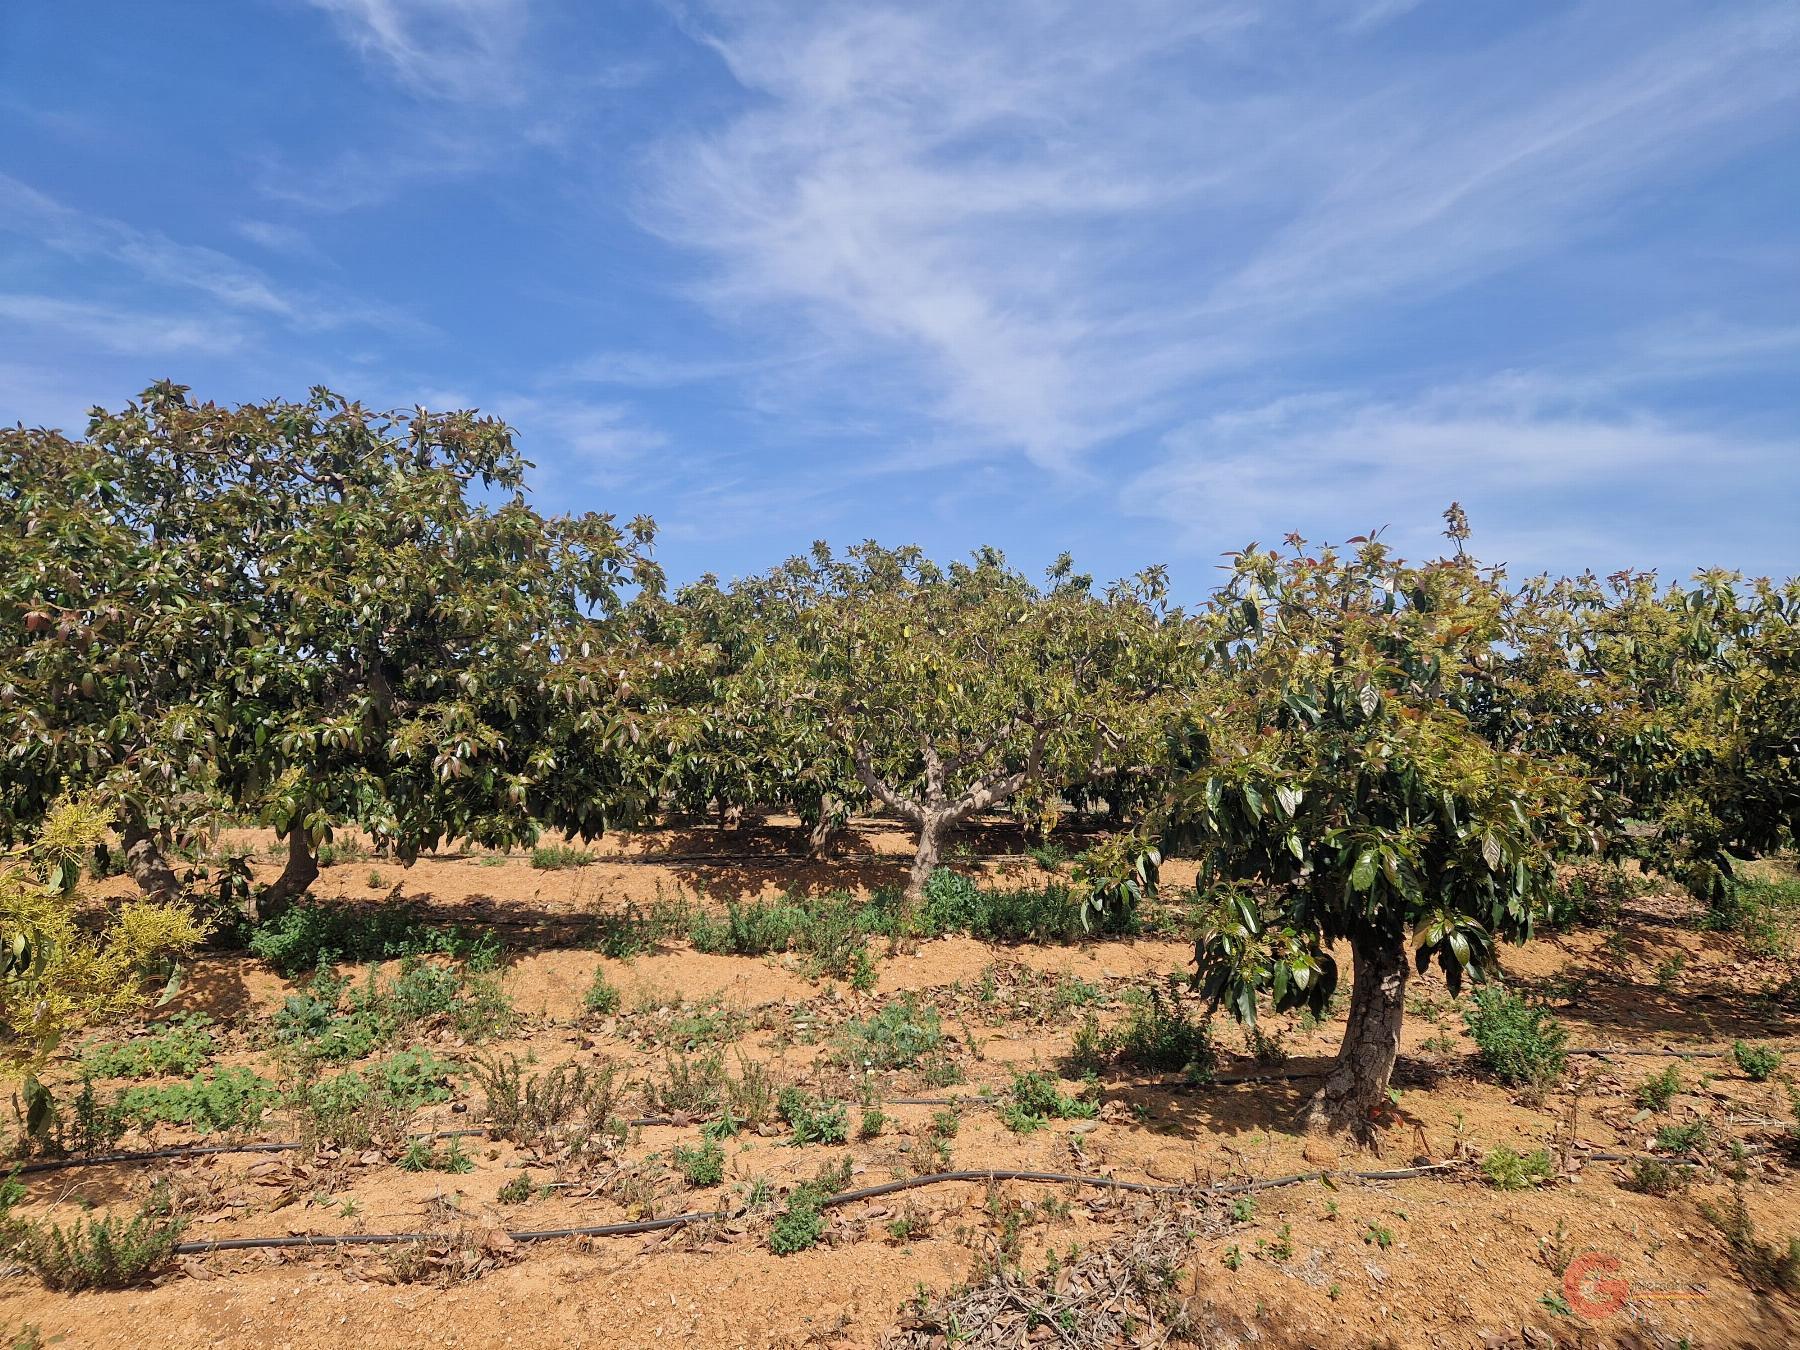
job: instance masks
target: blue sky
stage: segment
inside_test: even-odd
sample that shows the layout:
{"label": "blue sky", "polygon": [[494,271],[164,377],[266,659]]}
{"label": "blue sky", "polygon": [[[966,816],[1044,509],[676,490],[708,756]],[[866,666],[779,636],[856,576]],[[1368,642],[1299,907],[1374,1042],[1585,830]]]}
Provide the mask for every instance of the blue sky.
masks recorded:
{"label": "blue sky", "polygon": [[17,0],[0,10],[0,420],[80,428],[92,403],[116,405],[162,376],[224,401],[296,394],[324,382],[374,405],[481,406],[516,426],[546,507],[654,514],[672,576],[760,571],[818,538],[920,543],[942,558],[991,542],[1034,571],[1065,548],[1103,577],[1166,561],[1186,595],[1206,588],[1221,550],[1295,531],[1335,539],[1385,524],[1407,552],[1433,548],[1445,504],[1466,504],[1480,553],[1523,570],[1724,565],[1787,575],[1800,565],[1800,8],[1791,3],[1528,3],[1523,0],[1127,0],[1024,3],[638,0],[247,0],[207,6]]}

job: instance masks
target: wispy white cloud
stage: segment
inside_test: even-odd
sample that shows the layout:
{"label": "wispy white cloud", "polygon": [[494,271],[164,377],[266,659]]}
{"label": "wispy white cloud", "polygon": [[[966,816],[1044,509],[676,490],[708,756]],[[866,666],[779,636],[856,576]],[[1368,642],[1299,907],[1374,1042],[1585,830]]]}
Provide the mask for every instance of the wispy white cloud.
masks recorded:
{"label": "wispy white cloud", "polygon": [[408,90],[425,97],[509,103],[520,96],[518,59],[528,20],[526,0],[309,0],[312,5],[330,14],[346,40],[367,58],[392,72]]}
{"label": "wispy white cloud", "polygon": [[[1208,415],[1167,435],[1159,461],[1121,486],[1118,506],[1129,514],[1162,520],[1194,549],[1213,550],[1260,535],[1265,542],[1291,529],[1320,538],[1394,525],[1402,545],[1421,550],[1435,545],[1432,526],[1450,500],[1462,501],[1483,523],[1483,554],[1536,566],[1574,557],[1604,565],[1678,555],[1688,543],[1716,539],[1721,510],[1749,520],[1758,514],[1743,509],[1769,494],[1800,492],[1800,435],[1644,411],[1622,397],[1622,385],[1525,371],[1432,389],[1408,398],[1383,400],[1353,391],[1295,396]],[[1744,554],[1773,556],[1778,539],[1739,539]],[[1648,501],[1669,517],[1653,528],[1644,511]]]}
{"label": "wispy white cloud", "polygon": [[229,312],[260,317],[300,330],[326,330],[352,324],[412,324],[397,312],[364,299],[345,297],[314,289],[292,291],[276,283],[267,273],[215,248],[178,242],[160,231],[140,227],[106,215],[77,210],[15,178],[0,173],[0,232],[23,236],[50,252],[81,260],[107,259],[154,287],[202,295]]}
{"label": "wispy white cloud", "polygon": [[0,321],[32,332],[34,345],[42,346],[47,340],[62,339],[80,348],[145,357],[201,352],[219,355],[242,348],[246,336],[240,324],[223,324],[214,319],[31,294],[0,293]]}
{"label": "wispy white cloud", "polygon": [[653,156],[643,219],[717,265],[694,293],[718,313],[770,337],[827,345],[845,362],[910,363],[911,383],[896,381],[887,421],[915,413],[969,453],[1016,450],[1065,471],[1111,437],[1177,420],[1204,382],[1296,348],[1341,349],[1356,340],[1355,307],[1400,309],[1593,230],[1635,189],[1737,153],[1747,135],[1769,134],[1796,95],[1800,17],[1789,5],[1754,4],[1723,10],[1658,6],[1656,17],[1588,6],[1533,21],[1414,69],[1360,53],[1342,23],[1363,27],[1400,16],[1397,3],[1335,8],[1338,24],[1257,6],[1168,0],[1038,6],[1028,27],[992,7],[944,3],[790,5],[718,3],[689,20],[750,97],[723,125],[670,137]]}

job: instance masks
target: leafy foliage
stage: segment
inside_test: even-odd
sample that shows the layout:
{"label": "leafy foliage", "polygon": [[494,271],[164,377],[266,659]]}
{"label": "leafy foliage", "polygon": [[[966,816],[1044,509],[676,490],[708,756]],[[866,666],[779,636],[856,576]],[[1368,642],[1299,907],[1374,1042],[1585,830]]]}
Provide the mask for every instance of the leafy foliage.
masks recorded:
{"label": "leafy foliage", "polygon": [[37,1274],[47,1288],[62,1291],[128,1288],[149,1283],[173,1265],[175,1248],[186,1222],[149,1204],[126,1221],[111,1216],[78,1218],[67,1228],[45,1222],[23,1223],[13,1222],[8,1244],[14,1257]]}
{"label": "leafy foliage", "polygon": [[915,996],[908,994],[887,1003],[871,1017],[847,1022],[840,1033],[837,1048],[838,1057],[853,1068],[882,1070],[917,1066],[922,1059],[939,1051],[944,1041],[939,1014],[934,1008],[921,1004]]}
{"label": "leafy foliage", "polygon": [[1063,1092],[1055,1078],[1039,1071],[1015,1071],[1008,1093],[1009,1099],[1001,1112],[1002,1122],[1015,1133],[1029,1133],[1040,1128],[1050,1119],[1091,1119],[1098,1113],[1099,1103],[1085,1096],[1071,1096]]}
{"label": "leafy foliage", "polygon": [[1783,1057],[1780,1050],[1772,1046],[1754,1044],[1739,1040],[1734,1042],[1732,1049],[1734,1061],[1742,1072],[1753,1081],[1764,1082],[1773,1076],[1780,1067]]}
{"label": "leafy foliage", "polygon": [[81,1064],[84,1073],[98,1077],[139,1077],[159,1075],[191,1075],[212,1058],[216,1045],[211,1029],[211,1019],[204,1014],[179,1014],[154,1030],[151,1034],[128,1041],[100,1043],[84,1048]]}
{"label": "leafy foliage", "polygon": [[1473,1006],[1464,1011],[1464,1021],[1484,1065],[1505,1084],[1542,1090],[1561,1078],[1566,1069],[1566,1030],[1545,1011],[1529,1004],[1521,997],[1493,984],[1477,992]]}
{"label": "leafy foliage", "polygon": [[1537,1185],[1549,1180],[1554,1173],[1554,1166],[1548,1150],[1540,1149],[1522,1155],[1506,1145],[1499,1145],[1484,1158],[1481,1167],[1483,1175],[1490,1184],[1501,1190],[1517,1190]]}
{"label": "leafy foliage", "polygon": [[176,1084],[135,1086],[125,1090],[116,1103],[122,1118],[144,1127],[160,1123],[184,1125],[200,1133],[247,1128],[256,1123],[264,1111],[279,1099],[275,1086],[246,1067],[224,1067]]}
{"label": "leafy foliage", "polygon": [[81,862],[105,831],[105,814],[88,802],[62,801],[52,807],[32,843],[0,855],[0,1070],[27,1073],[44,1062],[66,1033],[78,1028],[123,1017],[148,1002],[147,976],[168,976],[171,963],[197,946],[204,935],[190,908],[178,902],[131,902],[118,907],[96,928],[76,923]]}
{"label": "leafy foliage", "polygon": [[1554,895],[1557,860],[1595,844],[1588,789],[1572,765],[1487,735],[1479,714],[1512,642],[1509,596],[1499,570],[1481,568],[1461,551],[1467,527],[1453,507],[1454,556],[1414,567],[1398,559],[1376,538],[1352,540],[1349,554],[1291,539],[1286,554],[1251,547],[1233,555],[1233,573],[1209,606],[1215,649],[1210,711],[1190,749],[1191,772],[1178,791],[1173,836],[1182,845],[1203,847],[1214,903],[1197,942],[1197,962],[1207,993],[1246,1022],[1254,1018],[1257,995],[1267,993],[1277,1008],[1321,1008],[1339,979],[1327,943],[1347,940],[1357,961],[1353,1003],[1340,1059],[1315,1105],[1332,1124],[1362,1128],[1385,1092],[1401,1015],[1406,957],[1422,971],[1435,959],[1453,990],[1492,971],[1497,939],[1525,940]]}

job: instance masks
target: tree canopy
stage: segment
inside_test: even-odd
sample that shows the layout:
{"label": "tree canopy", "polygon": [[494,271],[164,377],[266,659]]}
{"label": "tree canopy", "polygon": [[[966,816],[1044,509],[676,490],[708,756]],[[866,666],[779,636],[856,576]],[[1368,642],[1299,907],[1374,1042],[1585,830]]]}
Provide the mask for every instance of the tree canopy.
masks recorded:
{"label": "tree canopy", "polygon": [[1205,990],[1242,1020],[1254,1020],[1258,994],[1270,994],[1276,1007],[1323,1006],[1339,980],[1329,943],[1348,942],[1355,964],[1349,1021],[1338,1061],[1310,1108],[1320,1124],[1363,1129],[1384,1098],[1398,1046],[1408,965],[1437,960],[1454,992],[1466,973],[1482,979],[1493,971],[1497,940],[1525,940],[1550,901],[1557,859],[1596,847],[1590,788],[1575,761],[1496,744],[1470,717],[1483,687],[1507,656],[1508,598],[1501,572],[1481,569],[1463,554],[1413,567],[1373,537],[1354,540],[1345,554],[1290,538],[1287,553],[1250,547],[1236,554],[1232,576],[1214,599],[1216,700],[1191,748],[1191,767],[1174,795],[1175,836],[1202,856],[1213,908],[1196,945]]}
{"label": "tree canopy", "polygon": [[1022,815],[1047,811],[1058,788],[1120,774],[1155,772],[1163,762],[1199,650],[1185,616],[1168,604],[1165,575],[1157,569],[1099,591],[1062,559],[1040,589],[989,549],[942,569],[913,548],[890,550],[867,542],[839,556],[822,544],[756,584],[758,640],[754,653],[731,682],[727,699],[779,722],[827,763],[827,780],[851,776],[869,798],[908,822],[918,839],[907,895],[916,901],[951,832],[979,813],[1005,805]]}

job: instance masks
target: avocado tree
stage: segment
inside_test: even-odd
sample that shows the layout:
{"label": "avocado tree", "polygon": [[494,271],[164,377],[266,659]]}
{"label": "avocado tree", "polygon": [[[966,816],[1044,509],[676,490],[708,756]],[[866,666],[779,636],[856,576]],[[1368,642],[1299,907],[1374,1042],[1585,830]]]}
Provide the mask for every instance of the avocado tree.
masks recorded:
{"label": "avocado tree", "polygon": [[1307,1108],[1308,1125],[1366,1133],[1385,1096],[1398,1049],[1409,964],[1422,971],[1436,958],[1453,993],[1467,974],[1484,979],[1494,968],[1496,940],[1526,940],[1551,895],[1556,858],[1592,846],[1591,789],[1567,761],[1498,745],[1470,720],[1471,699],[1507,652],[1507,594],[1499,571],[1481,569],[1461,553],[1461,519],[1456,557],[1410,567],[1375,538],[1354,539],[1349,554],[1290,538],[1287,553],[1249,548],[1233,555],[1232,576],[1212,602],[1217,684],[1173,807],[1171,844],[1203,851],[1202,889],[1213,908],[1195,947],[1204,992],[1241,1020],[1254,1021],[1259,994],[1269,994],[1276,1008],[1323,1008],[1339,982],[1330,944],[1347,943],[1354,964],[1348,1023],[1336,1062]]}
{"label": "avocado tree", "polygon": [[679,590],[672,599],[651,596],[632,606],[633,630],[643,644],[637,663],[644,707],[653,711],[655,752],[662,759],[658,799],[671,809],[695,814],[716,806],[723,817],[733,809],[753,805],[784,807],[798,814],[807,831],[807,851],[816,858],[830,854],[853,807],[866,801],[866,794],[836,746],[824,738],[817,720],[776,715],[747,692],[746,673],[763,649],[795,629],[795,616],[806,603],[794,595],[792,577],[779,572],[724,587],[710,574]]}
{"label": "avocado tree", "polygon": [[954,831],[979,813],[1005,805],[1039,814],[1051,809],[1053,788],[1161,762],[1198,649],[1185,616],[1168,606],[1160,568],[1098,593],[1062,559],[1039,589],[990,549],[941,569],[914,548],[884,549],[871,541],[836,557],[823,543],[759,583],[757,650],[728,690],[727,703],[781,723],[824,764],[827,779],[849,775],[871,799],[908,822],[917,840],[905,898],[915,905]]}
{"label": "avocado tree", "polygon": [[[178,883],[167,856],[171,843],[216,807],[219,747],[230,721],[228,676],[237,655],[255,639],[254,601],[235,554],[201,542],[193,517],[206,514],[179,485],[145,480],[116,449],[51,431],[16,428],[0,432],[0,701],[7,715],[0,719],[0,837],[11,843],[30,837],[63,794],[83,788],[112,809],[132,873],[147,894],[167,898]],[[223,520],[221,534],[243,522]]]}
{"label": "avocado tree", "polygon": [[1608,850],[1683,881],[1697,897],[1728,911],[1735,891],[1735,860],[1792,846],[1800,821],[1800,582],[1747,581],[1733,572],[1710,570],[1696,574],[1689,587],[1661,587],[1653,574],[1625,572],[1607,578],[1535,579],[1522,590],[1516,608],[1514,651],[1484,697],[1484,722],[1509,743],[1576,757],[1605,792]]}
{"label": "avocado tree", "polygon": [[[321,388],[302,403],[275,401],[229,408],[190,400],[184,387],[163,383],[117,414],[97,410],[83,442],[21,430],[8,440],[10,461],[28,467],[45,451],[82,469],[75,500],[33,468],[9,508],[7,543],[26,566],[10,597],[31,638],[2,673],[30,715],[10,749],[36,771],[22,810],[67,787],[94,783],[117,808],[128,839],[178,780],[204,808],[256,815],[286,839],[284,874],[257,898],[265,915],[292,901],[316,876],[315,850],[336,823],[361,824],[407,858],[449,836],[500,845],[534,837],[539,821],[590,835],[636,804],[630,720],[619,694],[629,674],[606,657],[626,588],[657,586],[647,520],[622,529],[609,516],[543,517],[525,499],[524,462],[504,424],[471,412],[375,413]],[[171,772],[168,740],[187,752]]]}

